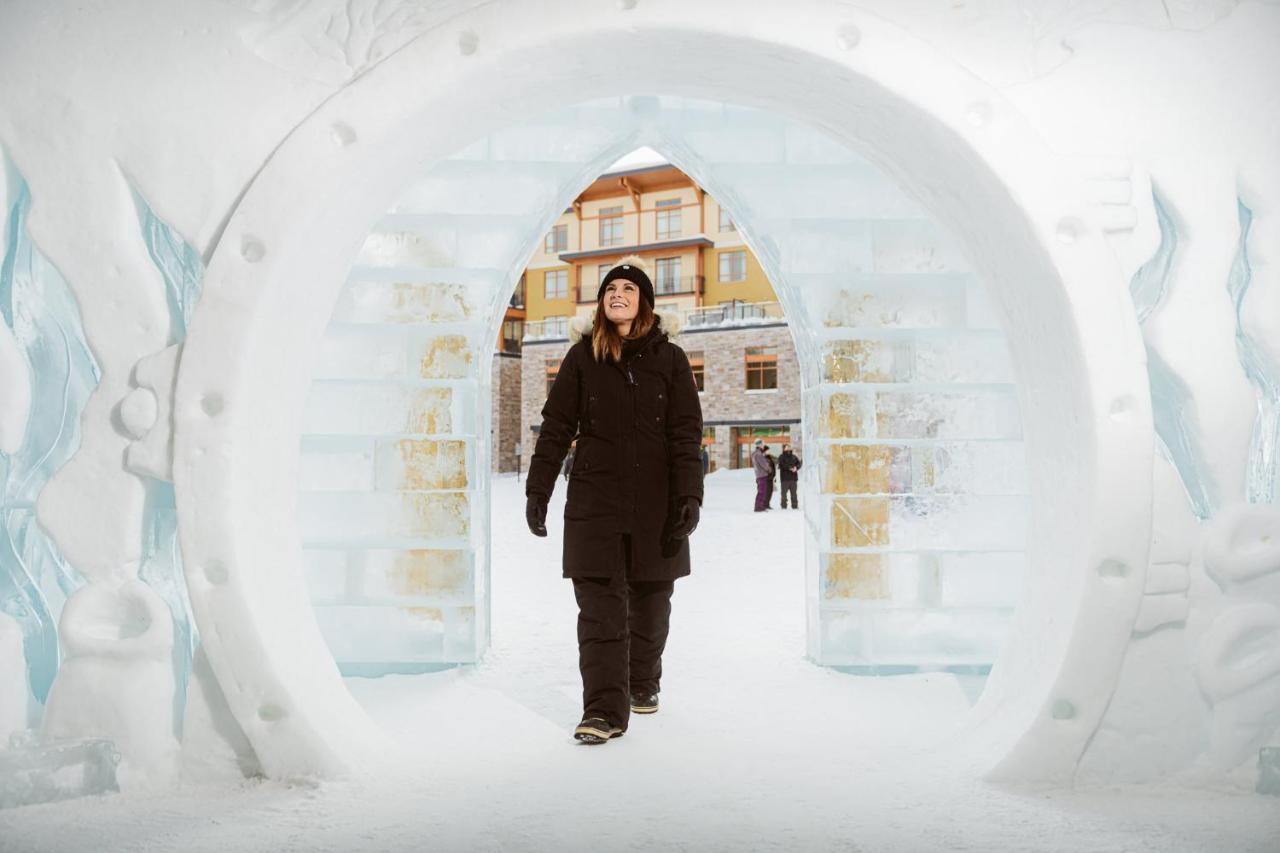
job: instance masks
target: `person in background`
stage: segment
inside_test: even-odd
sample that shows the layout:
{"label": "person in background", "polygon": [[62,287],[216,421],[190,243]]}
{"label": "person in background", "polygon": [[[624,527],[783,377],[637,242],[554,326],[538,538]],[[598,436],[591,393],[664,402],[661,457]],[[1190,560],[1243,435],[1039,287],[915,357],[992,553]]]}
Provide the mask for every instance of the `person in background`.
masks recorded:
{"label": "person in background", "polygon": [[782,452],[778,459],[779,475],[781,487],[781,508],[788,508],[788,494],[791,500],[791,508],[798,509],[798,499],[797,495],[798,473],[803,464],[797,455],[793,453],[790,444],[784,444]]}
{"label": "person in background", "polygon": [[709,473],[709,452],[707,446],[704,444],[702,448],[702,466],[704,475]]}
{"label": "person in background", "polygon": [[768,445],[764,445],[765,453],[769,468],[765,506],[766,510],[772,510],[772,499],[775,488],[775,479],[777,472],[777,464],[776,459],[772,454],[768,453]]}
{"label": "person in background", "polygon": [[757,491],[754,508],[754,512],[761,512],[766,510],[769,487],[770,469],[770,462],[766,454],[767,447],[761,440],[757,440],[751,456],[752,465],[757,485]]}

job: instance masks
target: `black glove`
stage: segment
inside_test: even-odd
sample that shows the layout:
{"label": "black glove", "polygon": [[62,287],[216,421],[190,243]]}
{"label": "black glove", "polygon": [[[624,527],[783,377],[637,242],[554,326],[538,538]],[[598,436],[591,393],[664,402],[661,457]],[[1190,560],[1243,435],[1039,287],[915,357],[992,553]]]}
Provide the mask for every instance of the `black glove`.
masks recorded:
{"label": "black glove", "polygon": [[547,497],[537,494],[531,494],[527,496],[526,509],[526,521],[531,532],[535,535],[541,537],[547,537],[547,530],[545,524],[547,509]]}
{"label": "black glove", "polygon": [[700,504],[697,498],[686,496],[678,499],[670,535],[674,539],[684,539],[694,532],[700,519]]}

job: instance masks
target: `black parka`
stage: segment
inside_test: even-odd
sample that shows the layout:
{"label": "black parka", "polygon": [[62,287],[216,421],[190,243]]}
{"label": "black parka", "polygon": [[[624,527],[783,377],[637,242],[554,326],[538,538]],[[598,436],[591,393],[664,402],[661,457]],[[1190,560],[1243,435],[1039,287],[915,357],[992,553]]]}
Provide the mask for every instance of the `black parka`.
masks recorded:
{"label": "black parka", "polygon": [[783,481],[798,481],[798,470],[803,464],[799,458],[791,451],[785,451],[778,457],[777,466],[780,473],[780,479]]}
{"label": "black parka", "polygon": [[562,462],[573,438],[578,441],[570,476],[564,519],[563,573],[564,577],[615,577],[624,571],[621,534],[631,534],[630,577],[639,580],[670,580],[690,573],[688,540],[670,541],[666,535],[678,497],[703,498],[703,474],[701,453],[702,415],[695,381],[685,351],[670,341],[660,321],[646,337],[628,347],[621,363],[594,361],[588,332],[565,355],[542,411],[542,423],[529,468],[525,494],[550,497]]}

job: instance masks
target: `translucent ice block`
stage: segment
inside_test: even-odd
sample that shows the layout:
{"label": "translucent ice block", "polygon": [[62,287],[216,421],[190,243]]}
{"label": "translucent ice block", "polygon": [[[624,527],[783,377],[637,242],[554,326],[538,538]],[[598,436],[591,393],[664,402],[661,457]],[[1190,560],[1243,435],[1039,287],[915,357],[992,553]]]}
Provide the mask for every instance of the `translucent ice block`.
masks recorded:
{"label": "translucent ice block", "polygon": [[461,324],[445,326],[426,327],[406,326],[331,325],[325,334],[313,368],[313,379],[463,379],[472,376],[477,367],[473,353],[481,329]]}
{"label": "translucent ice block", "polygon": [[438,164],[422,179],[407,187],[390,210],[391,214],[445,213],[459,217],[482,216],[538,215],[560,195],[560,186],[567,168],[563,163],[470,161],[450,159]]}
{"label": "translucent ice block", "polygon": [[938,608],[1012,608],[1020,596],[1025,557],[1017,552],[987,552],[909,551],[892,552],[829,553],[822,555],[821,599],[826,607],[845,602],[873,603],[887,607]]}
{"label": "translucent ice block", "polygon": [[436,662],[444,660],[445,638],[445,615],[440,607],[389,607],[381,606],[317,605],[315,609],[318,624],[336,660],[343,664],[385,664],[391,662]]}
{"label": "translucent ice block", "polygon": [[32,733],[12,737],[8,749],[0,749],[0,809],[64,800],[79,797],[118,792],[116,770],[120,757],[111,741],[103,739],[74,739],[40,742]]}
{"label": "translucent ice block", "polygon": [[1025,548],[1030,516],[1029,500],[1024,496],[885,497],[838,497],[830,500],[830,540],[833,547],[839,549],[909,550],[923,549],[1019,551]]}
{"label": "translucent ice block", "polygon": [[987,668],[997,656],[1011,617],[1011,611],[994,609],[880,609],[874,608],[824,609],[820,617],[823,650],[821,662],[827,665],[869,667],[883,670],[906,669]]}
{"label": "translucent ice block", "polygon": [[528,222],[515,216],[462,216],[433,214],[429,215],[399,215],[383,217],[376,231],[369,235],[360,256],[361,262],[376,267],[450,267],[470,268],[493,263],[495,259],[515,256],[528,241]]}
{"label": "translucent ice block", "polygon": [[421,436],[464,435],[474,428],[477,415],[472,404],[476,395],[471,388],[442,381],[438,384],[376,383],[317,381],[312,383],[304,408],[303,431],[307,435]]}
{"label": "translucent ice block", "polygon": [[864,161],[860,163],[809,165],[795,163],[774,165],[754,164],[718,164],[712,168],[717,184],[734,186],[737,194],[753,212],[773,217],[788,218],[865,219],[888,218],[923,218],[920,206],[900,190],[881,170]]}
{"label": "translucent ice block", "polygon": [[487,293],[503,275],[493,270],[413,270],[401,268],[381,272],[365,268],[355,272],[339,296],[331,320],[336,323],[462,323],[476,315],[476,291],[482,289]]}
{"label": "translucent ice block", "polygon": [[526,161],[563,163],[575,167],[614,145],[620,140],[621,132],[616,123],[611,125],[603,122],[594,126],[568,112],[555,114],[538,123],[504,129],[495,133],[485,141],[487,158],[496,161]]}
{"label": "translucent ice block", "polygon": [[1011,441],[950,442],[902,444],[852,443],[824,444],[819,453],[820,486],[824,493],[853,495],[900,494],[922,495],[956,493],[1006,495],[1027,493],[1027,479],[1024,450],[1021,442]]}
{"label": "translucent ice block", "polygon": [[875,391],[875,435],[880,438],[1006,439],[1021,439],[1020,414],[1013,386],[997,386],[978,390],[918,392]]}
{"label": "translucent ice block", "polygon": [[469,473],[469,445],[467,441],[455,439],[421,439],[380,440],[375,451],[376,462],[375,488],[379,491],[440,490],[466,489],[475,479]]}
{"label": "translucent ice block", "polygon": [[375,439],[363,436],[304,436],[302,440],[299,475],[299,487],[301,491],[373,491],[375,476]]}
{"label": "translucent ice block", "polygon": [[933,221],[925,219],[874,220],[871,224],[873,252],[873,271],[885,273],[963,273],[969,271],[969,267],[958,247]]}
{"label": "translucent ice block", "polygon": [[371,545],[407,540],[456,543],[469,535],[469,501],[466,492],[392,492],[388,493],[320,492],[299,494],[299,522],[304,546],[318,546],[338,543]]}
{"label": "translucent ice block", "polygon": [[1280,747],[1265,747],[1260,750],[1258,760],[1259,776],[1256,786],[1256,793],[1274,796],[1280,796]]}

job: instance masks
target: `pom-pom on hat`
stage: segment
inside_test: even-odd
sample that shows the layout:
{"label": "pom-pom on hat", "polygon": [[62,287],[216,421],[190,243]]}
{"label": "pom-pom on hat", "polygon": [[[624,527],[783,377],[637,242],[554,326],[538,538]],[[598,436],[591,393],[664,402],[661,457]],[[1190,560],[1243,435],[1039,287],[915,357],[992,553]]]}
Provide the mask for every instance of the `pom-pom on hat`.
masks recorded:
{"label": "pom-pom on hat", "polygon": [[601,297],[606,287],[611,281],[622,279],[632,282],[638,287],[651,308],[655,307],[655,295],[652,282],[644,269],[630,258],[624,258],[623,262],[612,268],[603,278],[597,293],[597,302]]}

